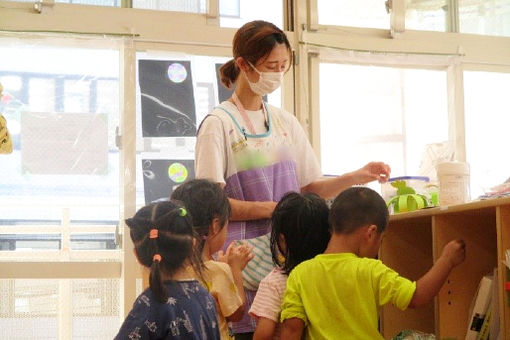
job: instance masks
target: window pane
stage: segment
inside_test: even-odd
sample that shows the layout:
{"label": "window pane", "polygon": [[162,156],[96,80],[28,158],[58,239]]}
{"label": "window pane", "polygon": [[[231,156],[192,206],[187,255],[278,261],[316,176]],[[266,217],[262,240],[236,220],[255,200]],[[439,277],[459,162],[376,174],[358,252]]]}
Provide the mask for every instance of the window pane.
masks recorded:
{"label": "window pane", "polygon": [[[0,46],[2,61],[0,65],[0,81],[5,88],[0,103],[0,110],[4,115],[14,143],[14,153],[2,156],[2,175],[0,179],[0,221],[26,221],[48,221],[58,225],[64,214],[69,214],[71,221],[118,221],[119,185],[119,166],[118,150],[115,146],[114,132],[118,122],[118,83],[119,55],[117,50],[63,48],[14,44],[5,40]],[[33,55],[38,55],[38,63],[33,62]]]}
{"label": "window pane", "polygon": [[272,23],[282,29],[283,27],[283,4],[282,0],[259,0],[255,1],[251,0],[219,0],[220,22],[220,27],[230,27],[237,28],[250,21],[255,20],[264,20]]}
{"label": "window pane", "polygon": [[466,141],[467,160],[470,165],[471,183],[471,198],[476,198],[492,187],[502,183],[510,177],[510,160],[508,153],[510,142],[508,131],[510,124],[510,99],[507,92],[510,87],[510,74],[481,72],[464,72],[464,93],[465,109]]}
{"label": "window pane", "polygon": [[359,0],[355,1],[347,0],[317,0],[318,14],[318,22],[322,25],[330,25],[377,28],[390,29],[390,17],[386,10],[384,1],[380,0]]}
{"label": "window pane", "polygon": [[[68,334],[72,334],[72,339],[76,340],[95,339],[112,339],[118,331],[121,319],[120,310],[119,279],[92,279],[58,280],[39,279],[35,280],[16,279],[14,280],[0,280],[0,288],[2,292],[2,302],[0,306],[0,333],[3,339],[16,340],[36,339],[49,340],[65,338],[65,334],[59,334],[59,331],[66,332],[66,324]],[[72,323],[68,325],[66,318],[61,311],[68,308],[73,315],[68,317]]]}
{"label": "window pane", "polygon": [[[155,55],[144,53],[137,53],[137,182],[137,205],[140,206],[159,199],[168,199],[174,187],[194,176],[194,152],[196,140],[196,131],[202,120],[216,105],[230,97],[232,91],[223,87],[218,80],[217,69],[230,58],[222,57],[159,53]],[[276,91],[268,96],[268,103],[281,107],[281,91]]]}
{"label": "window pane", "polygon": [[469,33],[500,36],[510,36],[510,0],[483,0],[474,2],[465,0],[459,0],[459,20],[460,32],[465,33]]}
{"label": "window pane", "polygon": [[206,0],[174,0],[170,1],[166,0],[133,0],[133,8],[148,9],[168,11],[186,12],[195,13],[206,13]]}
{"label": "window pane", "polygon": [[417,175],[425,145],[429,143],[442,142],[448,138],[447,117],[446,76],[444,71],[368,66],[320,63],[320,120],[322,169],[324,174],[340,174],[357,169],[370,161],[384,161],[392,167],[392,176]]}
{"label": "window pane", "polygon": [[414,0],[406,0],[406,7],[405,28],[411,30],[421,30],[445,32],[447,30],[446,21],[448,13],[447,0],[422,0],[418,1]]}
{"label": "window pane", "polygon": [[120,7],[121,5],[121,0],[55,0],[55,2],[60,3],[78,4],[85,5],[106,6]]}

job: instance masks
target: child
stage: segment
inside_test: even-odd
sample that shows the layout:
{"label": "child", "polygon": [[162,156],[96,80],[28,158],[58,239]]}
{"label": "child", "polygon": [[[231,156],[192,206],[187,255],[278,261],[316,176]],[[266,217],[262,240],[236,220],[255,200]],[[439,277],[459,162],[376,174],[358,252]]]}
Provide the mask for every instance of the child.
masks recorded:
{"label": "child", "polygon": [[283,304],[281,318],[283,324],[282,339],[300,339],[306,325],[306,339],[383,339],[378,330],[378,307],[390,302],[401,310],[422,306],[430,302],[437,293],[453,268],[465,259],[465,243],[461,240],[453,240],[445,246],[441,256],[427,273],[416,282],[412,282],[402,277],[376,259],[384,232],[389,220],[387,207],[381,196],[371,189],[363,187],[353,187],[346,190],[336,197],[331,207],[329,221],[333,232],[325,253],[302,263],[293,270],[289,277]]}
{"label": "child", "polygon": [[328,220],[328,208],[326,202],[316,194],[301,194],[292,192],[285,195],[277,205],[272,216],[272,228],[270,240],[270,247],[273,260],[277,267],[262,280],[250,310],[250,315],[257,319],[257,325],[253,339],[280,339],[280,313],[288,275],[296,265],[304,261],[312,258],[326,249],[330,236]]}
{"label": "child", "polygon": [[228,220],[230,216],[230,205],[224,190],[217,184],[205,179],[195,179],[180,185],[172,194],[172,199],[181,200],[191,214],[194,228],[201,240],[198,245],[206,269],[204,273],[204,284],[216,301],[221,339],[232,339],[230,333],[227,322],[232,321],[239,321],[243,316],[246,301],[241,272],[251,258],[251,248],[245,245],[235,246],[231,244],[227,249],[225,254],[219,251],[219,257],[227,263],[214,261],[212,255],[221,249],[226,240]]}
{"label": "child", "polygon": [[186,267],[191,264],[198,273],[202,272],[203,264],[199,255],[195,253],[193,245],[196,241],[196,235],[193,230],[191,219],[186,210],[173,202],[166,201],[151,204],[142,208],[131,218],[126,220],[126,224],[130,227],[130,235],[135,247],[135,254],[139,262],[144,266],[150,268],[150,288],[146,289],[137,299],[115,338],[119,340],[135,339],[139,340],[148,339],[220,339],[217,323],[216,310],[213,298],[199,282],[188,274]]}

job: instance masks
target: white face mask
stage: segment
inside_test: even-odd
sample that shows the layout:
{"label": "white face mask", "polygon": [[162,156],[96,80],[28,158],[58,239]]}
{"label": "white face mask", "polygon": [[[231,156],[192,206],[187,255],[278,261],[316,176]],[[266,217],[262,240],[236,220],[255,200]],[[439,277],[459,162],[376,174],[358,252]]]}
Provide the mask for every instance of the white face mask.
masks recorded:
{"label": "white face mask", "polygon": [[262,72],[256,69],[252,64],[248,62],[252,67],[259,75],[259,80],[256,82],[250,82],[248,79],[248,82],[253,92],[261,96],[264,96],[274,91],[279,88],[283,79],[283,72]]}

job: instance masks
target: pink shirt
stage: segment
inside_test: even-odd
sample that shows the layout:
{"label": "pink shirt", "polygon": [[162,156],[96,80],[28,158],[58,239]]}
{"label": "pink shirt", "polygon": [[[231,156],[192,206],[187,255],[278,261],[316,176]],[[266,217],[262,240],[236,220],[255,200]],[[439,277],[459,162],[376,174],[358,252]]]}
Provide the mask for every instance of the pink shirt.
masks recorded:
{"label": "pink shirt", "polygon": [[280,319],[281,307],[286,289],[287,275],[279,268],[275,268],[261,281],[256,295],[252,305],[248,313],[253,317],[257,318],[267,318],[277,323],[273,337],[273,339],[280,339],[281,325],[279,321]]}

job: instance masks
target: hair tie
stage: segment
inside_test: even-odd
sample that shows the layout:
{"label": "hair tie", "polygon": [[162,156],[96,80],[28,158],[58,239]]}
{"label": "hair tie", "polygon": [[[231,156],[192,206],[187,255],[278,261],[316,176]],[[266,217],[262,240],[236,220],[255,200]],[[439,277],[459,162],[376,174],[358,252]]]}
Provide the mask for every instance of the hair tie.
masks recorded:
{"label": "hair tie", "polygon": [[160,254],[156,253],[153,257],[153,262],[161,262],[162,258]]}
{"label": "hair tie", "polygon": [[186,209],[181,207],[180,209],[179,207],[179,214],[182,218],[183,217],[187,215],[187,213]]}
{"label": "hair tie", "polygon": [[151,229],[149,233],[149,238],[152,239],[158,238],[158,229]]}

